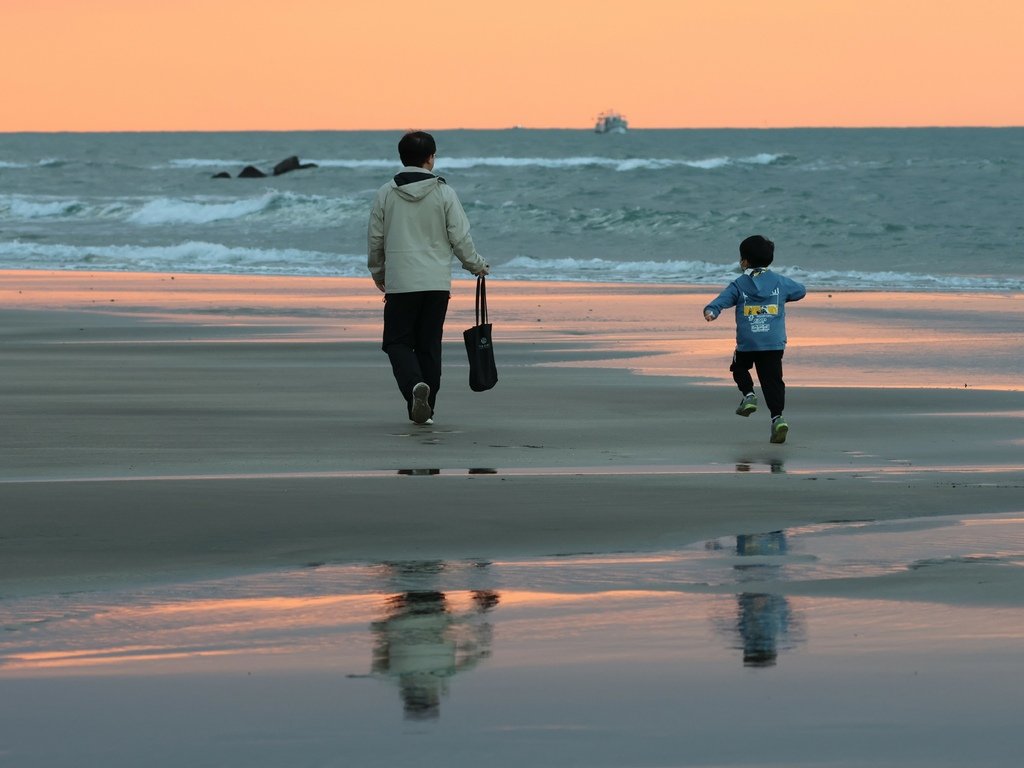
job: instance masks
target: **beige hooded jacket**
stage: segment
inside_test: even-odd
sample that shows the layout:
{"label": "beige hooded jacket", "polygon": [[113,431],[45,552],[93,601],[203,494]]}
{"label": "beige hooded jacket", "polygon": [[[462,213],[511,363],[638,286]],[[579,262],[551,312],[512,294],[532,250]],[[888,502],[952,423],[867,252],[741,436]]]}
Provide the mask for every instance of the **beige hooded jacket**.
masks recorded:
{"label": "beige hooded jacket", "polygon": [[405,167],[394,179],[379,189],[371,211],[368,228],[368,268],[375,282],[384,287],[386,293],[405,293],[419,291],[450,291],[452,254],[460,260],[464,269],[476,274],[488,266],[477,252],[471,237],[469,221],[455,192],[440,178],[420,168]]}

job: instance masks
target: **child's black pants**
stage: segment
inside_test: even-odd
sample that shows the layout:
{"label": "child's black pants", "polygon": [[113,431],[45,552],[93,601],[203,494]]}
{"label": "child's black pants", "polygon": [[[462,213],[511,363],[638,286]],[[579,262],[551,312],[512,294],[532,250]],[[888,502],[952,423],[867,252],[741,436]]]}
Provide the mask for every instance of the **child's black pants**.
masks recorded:
{"label": "child's black pants", "polygon": [[751,367],[755,368],[765,402],[773,418],[782,414],[785,404],[785,385],[783,379],[782,359],[784,350],[747,351],[736,350],[730,369],[738,387],[743,395],[754,391],[754,384],[750,373]]}

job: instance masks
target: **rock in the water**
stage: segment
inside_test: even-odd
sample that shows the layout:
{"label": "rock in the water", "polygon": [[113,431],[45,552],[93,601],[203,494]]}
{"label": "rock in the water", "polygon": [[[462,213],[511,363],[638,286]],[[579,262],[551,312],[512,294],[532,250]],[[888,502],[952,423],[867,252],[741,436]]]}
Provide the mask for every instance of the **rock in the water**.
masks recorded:
{"label": "rock in the water", "polygon": [[210,178],[216,179],[231,178],[231,175],[227,172],[220,172],[214,175]]}
{"label": "rock in the water", "polygon": [[240,178],[263,178],[267,176],[264,172],[254,166],[249,165],[244,167],[237,177]]}
{"label": "rock in the water", "polygon": [[290,156],[280,162],[273,168],[273,176],[281,175],[294,170],[319,167],[314,163],[300,163],[298,156]]}

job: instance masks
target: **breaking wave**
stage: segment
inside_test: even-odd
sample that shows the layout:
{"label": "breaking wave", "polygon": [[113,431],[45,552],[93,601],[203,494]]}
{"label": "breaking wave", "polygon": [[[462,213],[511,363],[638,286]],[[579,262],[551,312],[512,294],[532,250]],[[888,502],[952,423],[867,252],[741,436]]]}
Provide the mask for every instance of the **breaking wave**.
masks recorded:
{"label": "breaking wave", "polygon": [[308,224],[335,223],[351,215],[365,216],[368,203],[366,198],[358,196],[336,198],[317,195],[274,191],[270,190],[256,197],[230,200],[208,197],[186,198],[161,198],[148,202],[128,217],[129,222],[141,225],[192,224],[200,225],[255,216],[278,218],[284,222]]}
{"label": "breaking wave", "polygon": [[[367,277],[365,254],[345,254],[289,248],[249,248],[199,241],[190,241],[164,246],[121,245],[86,246],[13,241],[0,243],[0,269],[94,269],[116,271],[217,273],[230,274]],[[563,281],[723,286],[736,277],[734,263],[724,264],[698,260],[638,261],[623,262],[597,258],[541,258],[521,256],[493,264],[495,280]],[[952,292],[1024,290],[1023,279],[954,276],[920,273],[836,271],[811,270],[795,266],[776,270],[806,284],[811,290],[852,290]],[[458,278],[468,277],[455,263],[452,275]]]}
{"label": "breaking wave", "polygon": [[202,199],[189,200],[170,198],[161,198],[148,202],[128,217],[128,221],[138,224],[149,225],[176,224],[205,224],[217,221],[242,218],[266,210],[276,202],[280,196],[275,193],[268,193],[259,197],[225,202]]}
{"label": "breaking wave", "polygon": [[148,227],[168,225],[201,225],[260,216],[286,223],[319,224],[336,224],[349,216],[366,216],[367,198],[356,196],[338,198],[269,190],[255,197],[237,199],[207,196],[187,198],[125,199],[86,202],[75,198],[0,195],[0,220],[65,219],[122,220],[131,224]]}
{"label": "breaking wave", "polygon": [[294,249],[232,247],[210,242],[190,241],[164,246],[120,245],[89,246],[15,242],[0,243],[0,269],[35,269],[74,270],[95,269],[111,271],[174,272],[237,274],[262,274],[308,276],[366,276],[366,256]]}
{"label": "breaking wave", "polygon": [[[470,169],[478,167],[519,168],[542,168],[560,170],[597,167],[623,172],[642,170],[661,170],[685,167],[708,170],[735,165],[770,165],[793,160],[792,156],[782,154],[763,153],[755,155],[740,157],[719,157],[688,159],[664,158],[611,158],[598,156],[550,157],[446,157],[438,159],[436,171],[443,175],[446,169]],[[346,159],[313,160],[323,168],[395,168],[395,160],[373,159],[364,160]]]}
{"label": "breaking wave", "polygon": [[[536,281],[544,280],[627,283],[710,284],[723,286],[737,277],[734,263],[722,264],[696,260],[644,261],[613,261],[599,258],[583,259],[572,258],[542,259],[526,256],[518,256],[496,267],[495,278]],[[821,290],[934,291],[1019,291],[1024,289],[1024,279],[938,275],[929,273],[869,272],[806,269],[796,266],[775,270],[805,284],[810,288]]]}
{"label": "breaking wave", "polygon": [[[436,170],[443,175],[446,170],[459,170],[483,167],[567,170],[582,168],[604,168],[622,172],[645,170],[661,170],[686,167],[703,170],[711,170],[731,166],[765,166],[789,162],[795,159],[791,154],[760,153],[753,155],[736,157],[722,156],[689,159],[673,158],[614,158],[597,156],[543,157],[444,157],[439,159]],[[269,168],[274,164],[270,161],[193,158],[172,159],[157,169],[234,169],[249,165]],[[398,168],[396,159],[370,158],[365,159],[347,158],[306,159],[322,168],[336,168],[358,170],[389,170]]]}
{"label": "breaking wave", "polygon": [[28,197],[12,195],[0,196],[0,218],[23,219],[58,218],[65,218],[83,214],[89,208],[84,202],[71,198]]}

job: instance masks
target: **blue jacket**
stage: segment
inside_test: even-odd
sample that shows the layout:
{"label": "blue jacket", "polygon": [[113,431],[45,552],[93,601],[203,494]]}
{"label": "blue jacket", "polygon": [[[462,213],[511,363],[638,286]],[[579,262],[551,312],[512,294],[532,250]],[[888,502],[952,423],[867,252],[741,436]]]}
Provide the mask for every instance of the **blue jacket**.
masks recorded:
{"label": "blue jacket", "polygon": [[805,286],[793,280],[770,271],[755,269],[731,282],[719,296],[705,307],[705,312],[710,311],[717,317],[725,308],[736,306],[737,351],[760,351],[784,349],[787,341],[785,326],[785,303],[792,301],[798,301],[806,295]]}

